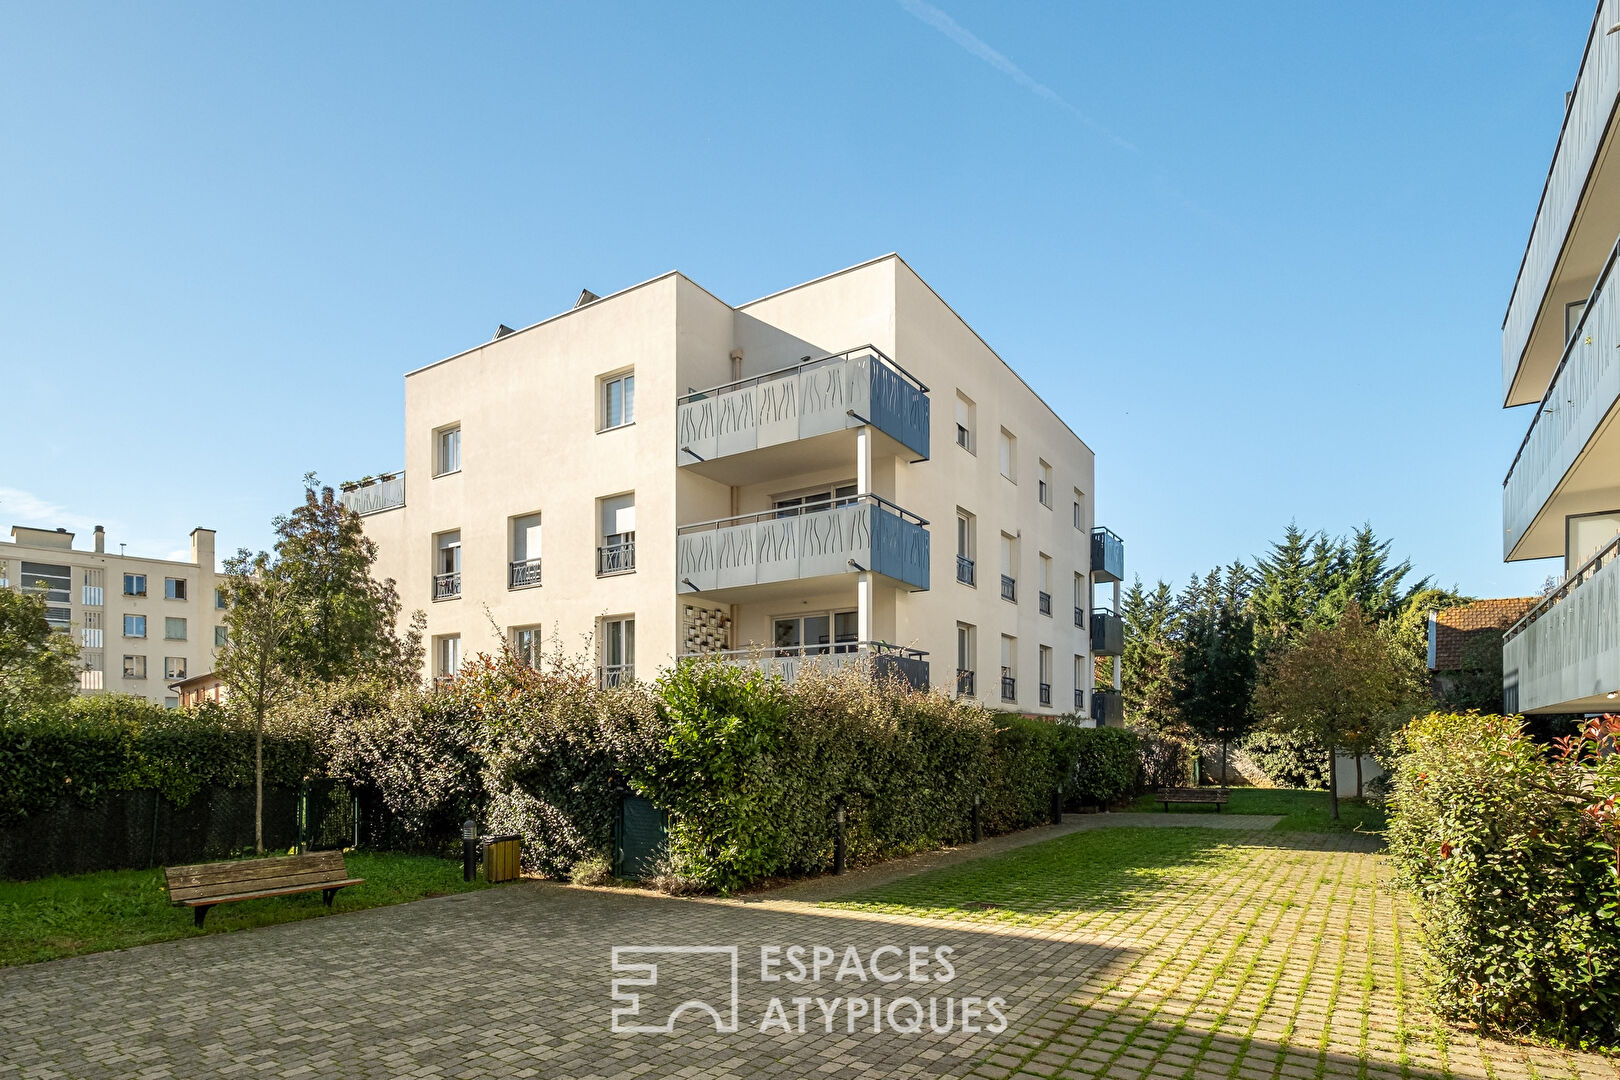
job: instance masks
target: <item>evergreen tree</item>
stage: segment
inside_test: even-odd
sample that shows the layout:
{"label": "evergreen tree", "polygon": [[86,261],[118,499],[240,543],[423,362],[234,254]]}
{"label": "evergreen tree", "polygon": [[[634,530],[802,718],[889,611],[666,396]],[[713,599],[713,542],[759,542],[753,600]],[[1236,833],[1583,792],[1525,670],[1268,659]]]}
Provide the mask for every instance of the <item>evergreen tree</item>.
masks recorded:
{"label": "evergreen tree", "polygon": [[1183,723],[1200,736],[1221,744],[1221,783],[1227,784],[1229,745],[1253,727],[1252,699],[1256,677],[1253,616],[1248,612],[1223,603],[1217,610],[1196,612],[1184,624],[1184,638],[1172,694]]}
{"label": "evergreen tree", "polygon": [[1161,580],[1151,592],[1145,591],[1138,576],[1122,596],[1122,615],[1125,627],[1125,640],[1122,658],[1122,696],[1125,720],[1129,726],[1175,738],[1185,738],[1186,732],[1176,730],[1178,720],[1172,700],[1173,671],[1178,649],[1177,638],[1179,617],[1169,585]]}

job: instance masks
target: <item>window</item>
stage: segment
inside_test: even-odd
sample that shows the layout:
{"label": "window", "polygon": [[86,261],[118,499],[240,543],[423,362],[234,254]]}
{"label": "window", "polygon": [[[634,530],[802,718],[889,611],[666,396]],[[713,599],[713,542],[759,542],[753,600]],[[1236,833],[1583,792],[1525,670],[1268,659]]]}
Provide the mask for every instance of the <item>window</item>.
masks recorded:
{"label": "window", "polygon": [[103,605],[104,577],[104,571],[100,569],[87,569],[82,572],[82,604],[86,606],[99,606]]}
{"label": "window", "polygon": [[1564,311],[1565,342],[1572,340],[1580,326],[1588,301],[1584,299],[1566,303]]}
{"label": "window", "polygon": [[133,638],[146,638],[146,616],[142,615],[126,614],[123,618],[123,636]]}
{"label": "window", "polygon": [[772,504],[778,518],[789,517],[852,504],[858,492],[856,484],[852,481],[834,487],[822,488],[788,497],[773,497]]}
{"label": "window", "polygon": [[47,622],[54,631],[65,632],[71,627],[71,608],[67,606],[48,605],[45,610],[45,617]]}
{"label": "window", "polygon": [[1042,706],[1051,707],[1053,698],[1052,693],[1052,673],[1053,651],[1049,646],[1039,646],[1039,701]]}
{"label": "window", "polygon": [[541,518],[538,513],[511,518],[511,559],[509,569],[509,588],[514,589],[530,587],[541,583]]}
{"label": "window", "polygon": [[604,431],[634,423],[634,373],[630,372],[607,377],[601,381],[602,391],[601,398],[602,410],[598,431]]}
{"label": "window", "polygon": [[435,431],[434,464],[434,475],[439,476],[459,472],[461,468],[461,427],[456,425]]}
{"label": "window", "polygon": [[1039,463],[1038,496],[1040,503],[1048,508],[1052,508],[1052,467],[1042,459]]}
{"label": "window", "polygon": [[598,550],[597,575],[601,576],[630,572],[635,569],[635,501],[633,493],[599,499],[601,540]]}
{"label": "window", "polygon": [[102,613],[98,611],[88,611],[83,614],[83,624],[81,630],[81,647],[88,649],[99,649],[103,647],[103,634]]}
{"label": "window", "polygon": [[224,610],[227,606],[227,598],[225,589],[221,587],[214,590],[215,594],[215,603],[214,605],[216,610]]}
{"label": "window", "polygon": [[164,708],[171,710],[175,710],[179,708],[179,697],[170,695],[164,697]]}
{"label": "window", "polygon": [[227,627],[222,625],[218,625],[214,627],[214,644],[216,648],[222,648],[226,647],[228,639],[228,634]]}
{"label": "window", "polygon": [[958,508],[957,520],[956,577],[959,582],[971,586],[976,586],[975,535],[975,516]]}
{"label": "window", "polygon": [[165,640],[187,640],[187,630],[186,619],[182,617],[166,617],[164,621],[165,625]]}
{"label": "window", "polygon": [[165,578],[165,598],[171,600],[187,600],[187,583],[185,578]]}
{"label": "window", "polygon": [[461,595],[461,541],[459,529],[435,535],[433,601],[457,598]]}
{"label": "window", "polygon": [[1073,591],[1074,625],[1083,629],[1087,627],[1086,612],[1089,605],[1089,598],[1085,578],[1077,572],[1074,576]]}
{"label": "window", "polygon": [[1006,635],[1001,636],[1001,662],[1000,666],[1001,680],[1001,699],[1006,702],[1016,702],[1016,638]]}
{"label": "window", "polygon": [[600,685],[605,688],[621,686],[634,679],[635,630],[633,617],[614,617],[602,620],[602,666],[600,672]]}
{"label": "window", "polygon": [[142,655],[124,655],[123,660],[123,677],[127,679],[143,679],[147,678],[146,665],[146,657]]}
{"label": "window", "polygon": [[1086,668],[1085,657],[1076,654],[1074,658],[1074,712],[1083,716],[1086,712],[1085,705],[1085,688],[1088,681],[1085,677]]}
{"label": "window", "polygon": [[124,574],[123,579],[123,595],[144,597],[147,592],[147,580],[145,574]]}
{"label": "window", "polygon": [[1002,532],[1000,545],[1001,557],[1001,595],[1004,600],[1016,602],[1016,581],[1018,560],[1017,555],[1017,542],[1015,538]]}
{"label": "window", "polygon": [[539,668],[541,663],[541,632],[539,627],[514,627],[511,632],[512,650],[515,658],[521,663],[532,668]]}
{"label": "window", "polygon": [[1077,488],[1073,493],[1073,528],[1082,531],[1087,531],[1084,510],[1084,496]]}
{"label": "window", "polygon": [[186,679],[186,660],[182,657],[165,657],[165,679],[171,681],[177,681]]}
{"label": "window", "polygon": [[976,453],[976,410],[974,402],[958,390],[956,404],[956,444],[971,453]]}
{"label": "window", "polygon": [[447,635],[434,638],[434,677],[439,680],[447,680],[452,678],[458,673],[461,666],[461,635]]}
{"label": "window", "polygon": [[1040,614],[1048,617],[1052,616],[1051,576],[1052,572],[1052,558],[1041,552],[1038,559],[1038,609]]}
{"label": "window", "polygon": [[792,655],[806,655],[848,652],[853,651],[858,640],[858,613],[854,610],[778,618],[773,620],[773,648]]}
{"label": "window", "polygon": [[4,560],[0,560],[0,588],[7,588],[10,586],[8,561]]}
{"label": "window", "polygon": [[1001,475],[1016,483],[1016,438],[1004,428],[1000,434],[1000,457],[999,464]]}
{"label": "window", "polygon": [[976,628],[970,624],[958,623],[956,629],[957,660],[956,681],[956,691],[958,696],[971,697],[976,695]]}
{"label": "window", "polygon": [[22,561],[20,565],[20,584],[22,593],[43,596],[47,602],[64,604],[71,603],[71,593],[73,576],[71,567]]}

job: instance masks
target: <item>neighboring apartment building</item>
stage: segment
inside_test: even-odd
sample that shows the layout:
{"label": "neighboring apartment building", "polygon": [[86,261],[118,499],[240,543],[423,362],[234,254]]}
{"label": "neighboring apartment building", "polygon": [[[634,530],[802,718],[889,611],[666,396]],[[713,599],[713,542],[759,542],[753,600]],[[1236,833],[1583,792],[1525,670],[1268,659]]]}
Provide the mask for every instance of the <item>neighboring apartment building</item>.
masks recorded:
{"label": "neighboring apartment building", "polygon": [[[936,687],[1027,713],[1117,715],[1118,593],[1124,546],[1110,532],[1094,529],[1094,453],[898,256],[889,255],[734,308],[674,271],[601,299],[586,291],[573,309],[406,375],[405,470],[349,485],[344,495],[380,548],[375,573],[397,580],[405,611],[426,610],[429,674],[448,678],[470,654],[499,649],[491,621],[521,656],[587,651],[604,683],[653,674],[686,654],[723,653],[794,675],[800,664],[837,665],[863,655]],[[1093,694],[1093,655],[1116,657],[1114,685]]]}
{"label": "neighboring apartment building", "polygon": [[1573,89],[1566,96],[1563,124],[1503,325],[1503,395],[1505,407],[1526,405],[1527,433],[1505,479],[1503,493],[1504,556],[1507,560],[1560,558],[1563,581],[1506,631],[1503,657],[1504,707],[1519,712],[1574,713],[1609,710],[1620,691],[1620,522],[1620,426],[1614,423],[1620,398],[1620,274],[1614,273],[1620,229],[1620,154],[1613,154],[1620,132],[1620,35],[1611,32],[1620,21],[1620,0],[1602,0],[1592,23]]}
{"label": "neighboring apartment building", "polygon": [[192,530],[190,558],[185,562],[106,553],[104,529],[96,526],[92,551],[73,549],[74,534],[66,531],[13,526],[11,543],[0,542],[0,586],[44,597],[49,621],[57,630],[74,635],[80,647],[80,692],[115,691],[139,696],[174,707],[181,702],[170,684],[212,669],[214,652],[224,630],[215,569],[215,531],[202,528]]}

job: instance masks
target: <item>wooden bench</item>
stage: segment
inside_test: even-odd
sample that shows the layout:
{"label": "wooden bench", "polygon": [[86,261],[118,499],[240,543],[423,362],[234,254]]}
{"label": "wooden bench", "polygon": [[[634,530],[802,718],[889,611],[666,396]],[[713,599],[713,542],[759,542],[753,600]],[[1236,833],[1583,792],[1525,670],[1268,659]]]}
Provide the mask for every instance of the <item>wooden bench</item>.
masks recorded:
{"label": "wooden bench", "polygon": [[321,891],[325,905],[330,907],[338,889],[363,883],[363,879],[349,877],[341,851],[327,851],[292,856],[244,860],[166,868],[167,887],[173,905],[194,908],[194,926],[202,928],[207,911],[214,905],[244,900]]}
{"label": "wooden bench", "polygon": [[1158,801],[1164,804],[1164,809],[1167,813],[1170,803],[1203,804],[1212,804],[1218,813],[1229,800],[1229,789],[1221,788],[1162,788],[1158,794]]}

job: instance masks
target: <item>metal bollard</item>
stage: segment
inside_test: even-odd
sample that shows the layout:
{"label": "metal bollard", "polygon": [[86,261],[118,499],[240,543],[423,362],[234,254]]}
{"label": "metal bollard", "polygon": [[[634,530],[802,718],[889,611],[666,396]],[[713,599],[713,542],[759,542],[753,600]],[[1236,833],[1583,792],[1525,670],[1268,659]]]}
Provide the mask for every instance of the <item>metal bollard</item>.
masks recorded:
{"label": "metal bollard", "polygon": [[1062,789],[1059,787],[1054,789],[1052,796],[1051,809],[1051,823],[1057,825],[1062,823]]}
{"label": "metal bollard", "polygon": [[845,832],[846,814],[845,807],[841,797],[836,804],[836,823],[833,870],[833,874],[841,875],[845,872],[846,854]]}
{"label": "metal bollard", "polygon": [[474,880],[476,869],[477,827],[476,822],[470,818],[464,821],[462,827],[463,851],[463,870],[465,882],[470,882]]}

